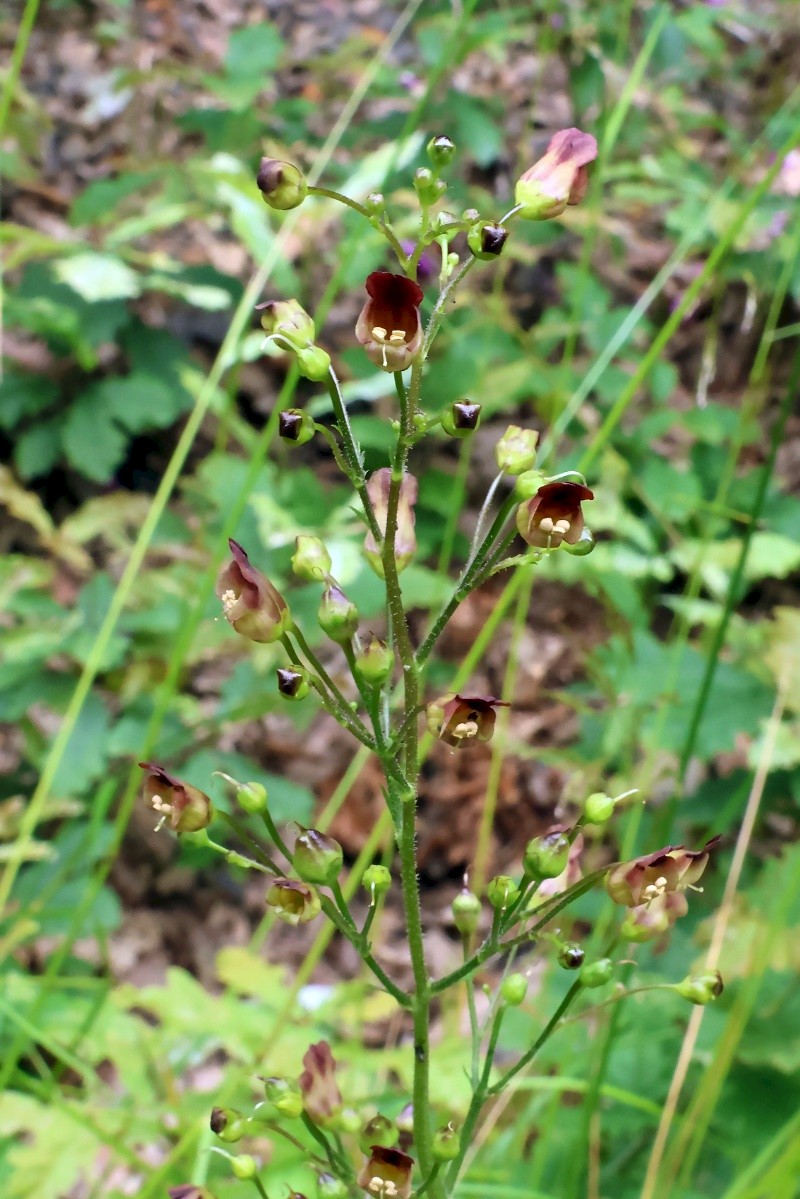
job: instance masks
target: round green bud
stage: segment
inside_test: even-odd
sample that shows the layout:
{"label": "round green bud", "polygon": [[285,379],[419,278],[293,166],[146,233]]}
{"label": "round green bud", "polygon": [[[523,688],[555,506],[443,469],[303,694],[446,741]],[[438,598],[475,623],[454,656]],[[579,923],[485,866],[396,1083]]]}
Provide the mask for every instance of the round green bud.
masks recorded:
{"label": "round green bud", "polygon": [[603,958],[592,962],[585,963],[581,966],[578,978],[582,986],[590,989],[605,985],[612,979],[614,964],[610,958]]}
{"label": "round green bud", "polygon": [[528,979],[520,973],[512,973],[503,980],[500,987],[500,994],[505,1003],[511,1006],[519,1006],[524,1000],[526,996],[528,988]]}
{"label": "round green bud", "polygon": [[390,889],[392,879],[390,872],[385,866],[376,863],[366,869],[362,877],[362,886],[371,896],[380,897]]}
{"label": "round green bud", "polygon": [[441,423],[444,430],[448,435],[462,440],[470,435],[479,427],[481,414],[481,405],[467,401],[457,401],[443,414]]}
{"label": "round green bud", "polygon": [[537,470],[528,470],[517,476],[515,484],[515,495],[522,501],[528,500],[533,498],[545,482],[545,475],[541,472]]}
{"label": "round green bud", "polygon": [[508,230],[502,226],[492,223],[486,223],[478,221],[469,231],[467,237],[468,245],[473,255],[480,260],[488,261],[498,257],[501,253],[508,237]]}
{"label": "round green bud", "polygon": [[329,583],[323,594],[318,613],[318,622],[325,633],[334,641],[340,644],[348,644],[358,630],[359,616],[358,610],[335,583]]}
{"label": "round green bud", "polygon": [[264,201],[272,208],[278,210],[289,210],[298,206],[307,196],[307,183],[301,170],[293,164],[280,160],[263,157],[260,163],[256,181]]}
{"label": "round green bud", "polygon": [[572,544],[565,540],[561,542],[561,547],[574,556],[586,556],[594,550],[596,543],[596,538],[589,528],[584,527],[578,541]]}
{"label": "round green bud", "polygon": [[436,198],[435,183],[436,182],[434,173],[430,168],[424,167],[420,167],[415,172],[413,181],[415,189],[423,202],[431,203]]}
{"label": "round green bud", "polygon": [[332,838],[314,829],[305,829],[298,836],[295,842],[292,865],[299,878],[308,883],[329,885],[337,879],[343,864],[343,853],[341,845]]}
{"label": "round green bud", "polygon": [[364,681],[373,686],[380,686],[392,676],[395,664],[395,653],[385,642],[373,637],[368,646],[356,656],[356,665]]}
{"label": "round green bud", "polygon": [[306,379],[316,382],[324,381],[330,373],[331,361],[330,356],[324,349],[314,344],[297,350],[296,357],[299,371]]}
{"label": "round green bud", "polygon": [[395,1123],[379,1113],[369,1121],[362,1129],[359,1138],[359,1145],[362,1152],[368,1155],[373,1144],[391,1149],[397,1143],[399,1136],[399,1131]]}
{"label": "round green bud", "polygon": [[519,895],[519,885],[511,876],[499,875],[490,880],[487,887],[487,898],[494,909],[502,911],[509,907]]}
{"label": "round green bud", "polygon": [[310,676],[304,668],[287,667],[277,669],[278,691],[283,698],[293,702],[303,700],[309,694],[310,686]]}
{"label": "round green bud", "polygon": [[599,825],[607,822],[613,813],[615,805],[615,800],[603,792],[595,792],[588,796],[584,804],[584,815],[587,823]]}
{"label": "round green bud", "polygon": [[570,846],[569,838],[562,832],[555,831],[531,840],[526,847],[523,858],[525,873],[537,881],[549,878],[554,878],[561,874],[567,866]]}
{"label": "round green bud", "polygon": [[279,434],[282,439],[297,445],[304,445],[315,436],[315,423],[306,411],[294,408],[281,411],[279,415]]}
{"label": "round green bud", "polygon": [[431,1147],[433,1157],[435,1161],[444,1162],[454,1160],[460,1154],[461,1142],[459,1132],[451,1123],[443,1128],[438,1129],[434,1135]]}
{"label": "round green bud", "polygon": [[559,964],[565,969],[572,970],[580,969],[584,962],[585,956],[585,952],[581,946],[576,943],[566,943],[561,947],[558,957]]}
{"label": "round green bud", "polygon": [[319,1175],[317,1182],[317,1192],[320,1199],[346,1199],[349,1193],[346,1184],[328,1172],[324,1172]]}
{"label": "round green bud", "polygon": [[332,565],[330,554],[321,539],[317,536],[301,534],[297,536],[295,543],[296,548],[291,560],[293,572],[300,578],[308,582],[324,582],[330,573]]}
{"label": "round green bud", "polygon": [[258,1173],[258,1164],[255,1158],[250,1155],[244,1154],[229,1158],[232,1172],[237,1179],[246,1181],[254,1179]]}
{"label": "round green bud", "polygon": [[353,1135],[357,1134],[360,1130],[362,1126],[362,1119],[358,1112],[351,1108],[344,1108],[334,1117],[333,1122],[337,1130],[341,1132]]}
{"label": "round green bud", "polygon": [[495,449],[495,456],[499,469],[508,475],[517,476],[531,470],[535,466],[538,440],[538,431],[510,425],[497,443]]}
{"label": "round green bud", "polygon": [[456,928],[464,935],[469,935],[475,932],[479,925],[482,909],[480,901],[475,894],[465,887],[454,899],[452,905],[452,914]]}
{"label": "round green bud", "polygon": [[385,196],[379,192],[372,192],[366,198],[364,202],[364,207],[369,215],[373,217],[380,217],[383,213],[386,206]]}
{"label": "round green bud", "polygon": [[694,1004],[703,1006],[716,999],[723,993],[724,985],[720,972],[716,970],[711,970],[694,977],[687,977],[679,983],[674,985],[674,990],[683,997]]}
{"label": "round green bud", "polygon": [[240,807],[246,812],[253,814],[261,812],[266,809],[268,801],[268,794],[266,788],[258,782],[249,782],[237,788],[236,799]]}
{"label": "round green bud", "polygon": [[447,166],[454,158],[456,151],[456,146],[450,138],[443,135],[432,137],[427,144],[426,150],[429,158],[433,165],[439,168]]}
{"label": "round green bud", "polygon": [[222,1142],[231,1143],[239,1141],[243,1136],[246,1130],[246,1122],[237,1110],[233,1109],[214,1107],[211,1112],[209,1122],[211,1130]]}

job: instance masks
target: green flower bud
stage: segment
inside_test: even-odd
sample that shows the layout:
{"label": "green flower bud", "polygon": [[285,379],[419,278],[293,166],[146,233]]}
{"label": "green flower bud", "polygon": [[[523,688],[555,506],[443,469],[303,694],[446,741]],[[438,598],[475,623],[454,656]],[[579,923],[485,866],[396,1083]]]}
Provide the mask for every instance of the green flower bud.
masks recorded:
{"label": "green flower bud", "polygon": [[522,973],[512,973],[503,980],[500,987],[501,996],[505,1003],[511,1006],[519,1006],[524,1000],[526,996],[528,988],[528,980]]}
{"label": "green flower bud", "polygon": [[366,869],[362,877],[362,886],[371,896],[376,898],[381,896],[389,890],[392,881],[390,871],[384,866],[380,864],[373,864]]}
{"label": "green flower bud", "polygon": [[287,1119],[299,1118],[303,1111],[303,1098],[299,1087],[296,1082],[277,1077],[271,1077],[264,1080],[265,1094],[268,1101],[277,1112]]}
{"label": "green flower bud", "polygon": [[330,573],[332,565],[330,554],[320,538],[312,535],[299,535],[296,539],[296,548],[291,560],[294,573],[300,578],[308,582],[324,582]]}
{"label": "green flower bud", "polygon": [[724,985],[719,970],[705,972],[697,976],[690,976],[673,986],[674,990],[684,998],[697,1005],[705,1005],[716,999],[723,993]]}
{"label": "green flower bud", "polygon": [[265,899],[267,906],[273,909],[281,920],[294,926],[311,921],[318,915],[321,909],[320,898],[314,889],[301,881],[283,878],[273,880],[267,891]]}
{"label": "green flower bud", "polygon": [[565,943],[562,946],[558,955],[559,964],[565,969],[572,970],[580,969],[584,962],[585,956],[585,952],[581,946],[576,943]]}
{"label": "green flower bud", "polygon": [[578,204],[584,197],[588,188],[588,165],[597,157],[597,144],[594,137],[575,128],[558,131],[551,139],[544,156],[522,174],[515,187],[515,204],[521,208],[520,217],[535,220],[549,219],[562,214],[568,205]]}
{"label": "green flower bud", "polygon": [[263,785],[257,782],[249,782],[239,786],[236,792],[236,801],[243,810],[251,814],[262,812],[266,809],[268,800],[267,790]]}
{"label": "green flower bud", "polygon": [[335,881],[341,871],[343,863],[343,853],[341,845],[337,841],[314,829],[305,829],[297,837],[293,853],[292,864],[295,871],[304,882],[329,885]]}
{"label": "green flower bud", "polygon": [[568,837],[562,831],[554,831],[531,840],[526,847],[523,858],[525,872],[533,879],[537,881],[558,876],[567,868],[570,844]]}
{"label": "green flower bud", "polygon": [[443,1128],[438,1129],[434,1135],[431,1148],[434,1161],[444,1162],[453,1160],[459,1155],[461,1144],[459,1132],[451,1123]]}
{"label": "green flower bud", "polygon": [[588,796],[584,804],[584,815],[587,823],[598,825],[606,823],[614,812],[615,800],[603,792],[595,792]]}
{"label": "green flower bud", "polygon": [[254,1179],[258,1173],[258,1164],[255,1158],[250,1155],[244,1154],[230,1157],[230,1165],[232,1172],[237,1179],[246,1181]]}
{"label": "green flower bud", "polygon": [[368,1154],[373,1145],[377,1145],[390,1148],[397,1143],[399,1136],[399,1131],[395,1123],[379,1113],[367,1123],[362,1130],[359,1137],[359,1147],[363,1153]]}
{"label": "green flower bud", "polygon": [[528,470],[517,476],[514,489],[516,495],[522,501],[532,499],[537,493],[545,481],[545,475],[541,472],[537,470]]}
{"label": "green flower bud", "polygon": [[385,198],[383,194],[379,192],[372,192],[366,198],[364,202],[364,207],[369,215],[373,217],[380,217],[385,210],[386,204]]}
{"label": "green flower bud", "polygon": [[496,444],[495,455],[499,469],[509,475],[516,476],[532,469],[536,461],[536,449],[539,435],[537,431],[511,425]]}
{"label": "green flower bud", "polygon": [[501,253],[508,237],[508,230],[502,226],[492,223],[477,222],[469,231],[467,237],[468,245],[473,255],[480,260],[490,260],[498,257]]}
{"label": "green flower bud", "polygon": [[519,894],[519,886],[515,879],[506,875],[498,875],[490,880],[487,887],[487,897],[492,907],[497,910],[503,911],[511,905]]}
{"label": "green flower bud", "polygon": [[319,1175],[317,1183],[317,1192],[320,1199],[346,1199],[349,1193],[346,1184],[328,1172],[324,1172]]}
{"label": "green flower bud", "polygon": [[308,696],[310,688],[310,676],[304,668],[286,667],[288,668],[277,668],[278,690],[281,696],[290,701],[300,701]]}
{"label": "green flower bud", "polygon": [[305,411],[295,408],[281,411],[279,415],[279,424],[278,431],[281,438],[299,446],[305,444],[315,436],[315,424],[312,418]]}
{"label": "green flower bud", "polygon": [[239,1141],[246,1132],[246,1122],[238,1111],[231,1109],[214,1107],[211,1112],[209,1122],[211,1130],[224,1142],[231,1143]]}
{"label": "green flower bud", "polygon": [[438,168],[446,167],[454,158],[456,151],[456,146],[450,138],[444,135],[431,137],[426,148],[429,159],[434,166]]}
{"label": "green flower bud", "polygon": [[585,963],[581,966],[578,978],[582,986],[590,989],[605,985],[610,981],[613,973],[614,964],[610,958],[603,958],[592,962]]}
{"label": "green flower bud", "polygon": [[368,646],[356,656],[356,665],[364,681],[374,686],[379,686],[392,676],[395,664],[395,653],[385,642],[373,637]]}
{"label": "green flower bud", "polygon": [[347,644],[358,631],[359,616],[358,609],[346,596],[336,584],[330,582],[324,591],[318,611],[318,622],[330,639],[340,644]]}
{"label": "green flower bud", "polygon": [[476,931],[479,925],[482,909],[480,901],[475,894],[465,887],[454,899],[451,908],[454,922],[457,929],[463,935],[471,935]]}
{"label": "green flower bud", "polygon": [[565,539],[562,543],[563,548],[569,553],[575,556],[586,556],[594,550],[596,543],[596,538],[590,529],[584,527],[581,531],[579,540],[574,543],[570,543]]}
{"label": "green flower bud", "polygon": [[422,166],[415,173],[413,182],[421,203],[426,206],[433,204],[446,191],[446,184],[436,178],[432,170]]}
{"label": "green flower bud", "polygon": [[464,401],[457,401],[444,414],[441,421],[443,430],[450,436],[461,439],[468,437],[477,429],[480,423],[481,411],[481,404]]}
{"label": "green flower bud", "polygon": [[315,344],[297,350],[296,356],[299,372],[306,378],[315,382],[320,382],[326,379],[329,374],[331,366],[330,355],[323,349]]}
{"label": "green flower bud", "polygon": [[352,1108],[342,1108],[334,1117],[332,1123],[340,1132],[352,1135],[357,1135],[362,1126],[362,1118],[358,1112]]}
{"label": "green flower bud", "polygon": [[279,337],[295,350],[303,348],[313,343],[315,336],[315,324],[313,320],[296,299],[267,301],[256,306],[256,311],[260,313],[260,324],[269,338]]}
{"label": "green flower bud", "polygon": [[264,201],[272,208],[278,210],[289,210],[298,206],[307,196],[307,183],[301,170],[293,164],[284,161],[265,157],[261,159],[256,181]]}
{"label": "green flower bud", "polygon": [[408,1136],[412,1135],[414,1131],[414,1121],[413,1104],[409,1103],[402,1110],[395,1120],[400,1133]]}

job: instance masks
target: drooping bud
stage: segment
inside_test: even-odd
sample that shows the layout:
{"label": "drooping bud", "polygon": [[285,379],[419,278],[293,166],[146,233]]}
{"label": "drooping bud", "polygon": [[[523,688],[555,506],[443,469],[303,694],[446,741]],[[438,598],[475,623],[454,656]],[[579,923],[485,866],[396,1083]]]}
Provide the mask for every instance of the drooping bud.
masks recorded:
{"label": "drooping bud", "polygon": [[456,401],[442,416],[442,428],[450,436],[462,439],[471,435],[479,427],[481,414],[481,404],[464,401]]}
{"label": "drooping bud", "polygon": [[581,966],[578,978],[582,986],[592,989],[606,984],[612,979],[614,964],[612,960],[606,957],[592,962],[586,962]]}
{"label": "drooping bud", "polygon": [[292,863],[294,870],[304,882],[327,885],[335,881],[341,871],[343,863],[343,853],[341,845],[333,839],[315,829],[304,829],[298,836],[295,842]]}
{"label": "drooping bud", "polygon": [[515,879],[507,875],[498,875],[490,880],[487,887],[487,897],[490,904],[495,910],[504,911],[512,904],[519,894],[519,886]]}
{"label": "drooping bud", "polygon": [[265,902],[282,921],[294,926],[311,921],[318,915],[321,909],[321,903],[318,894],[312,887],[301,881],[283,878],[277,878],[272,881],[266,893]]}
{"label": "drooping bud", "polygon": [[434,1134],[431,1149],[434,1161],[442,1162],[455,1160],[460,1153],[461,1143],[459,1132],[451,1122],[444,1127],[439,1129]]}
{"label": "drooping bud", "polygon": [[319,1199],[346,1199],[349,1193],[346,1184],[341,1180],[329,1173],[324,1172],[319,1175],[317,1182],[317,1188]]}
{"label": "drooping bud", "polygon": [[490,260],[500,255],[508,237],[508,230],[503,226],[489,222],[485,223],[479,221],[468,232],[467,241],[472,254],[480,260]]}
{"label": "drooping bud", "polygon": [[330,554],[320,538],[312,535],[297,535],[295,552],[291,560],[293,571],[299,578],[309,582],[324,582],[330,573],[332,565]]}
{"label": "drooping bud", "polygon": [[575,546],[579,543],[584,527],[582,503],[594,498],[593,492],[583,485],[565,481],[555,481],[541,486],[533,498],[519,506],[516,517],[517,528],[524,541],[535,548],[556,549],[565,543]]}
{"label": "drooping bud", "polygon": [[395,664],[395,652],[384,642],[373,636],[368,646],[356,656],[356,665],[364,681],[373,686],[380,686],[392,676]]}
{"label": "drooping bud", "polygon": [[297,207],[307,196],[307,184],[303,172],[293,164],[285,161],[262,157],[256,181],[264,201],[273,209],[285,211]]}
{"label": "drooping bud", "polygon": [[[394,556],[399,574],[409,563],[417,548],[414,507],[418,493],[418,483],[413,475],[405,473],[399,486],[396,527],[394,543]],[[379,529],[384,536],[388,518],[389,502],[392,483],[392,470],[386,467],[373,472],[367,483],[367,490]],[[384,564],[374,534],[369,530],[364,541],[364,551],[369,564],[379,577],[384,578]]]}
{"label": "drooping bud", "polygon": [[511,705],[492,696],[473,696],[447,695],[427,706],[426,713],[428,730],[448,744],[457,748],[467,744],[472,740],[491,741],[494,732],[497,709]]}
{"label": "drooping bud", "polygon": [[446,167],[452,161],[456,151],[456,146],[450,138],[444,135],[439,135],[431,138],[427,144],[426,149],[429,159],[434,166],[438,168]]}
{"label": "drooping bud", "polygon": [[342,1109],[342,1099],[335,1076],[335,1065],[330,1046],[325,1040],[310,1045],[303,1058],[304,1070],[299,1079],[299,1084],[306,1113],[317,1125],[326,1126]]}
{"label": "drooping bud", "polygon": [[595,792],[588,796],[584,804],[584,816],[587,823],[597,825],[605,824],[614,812],[615,800],[603,792]]}
{"label": "drooping bud", "polygon": [[565,969],[572,970],[580,969],[584,962],[585,958],[585,952],[581,946],[576,943],[570,942],[562,945],[559,952],[558,957],[559,964]]}
{"label": "drooping bud", "polygon": [[257,1161],[252,1155],[246,1154],[242,1154],[230,1157],[229,1162],[231,1170],[235,1178],[245,1181],[253,1180],[257,1175],[259,1167]]}
{"label": "drooping bud", "polygon": [[330,639],[340,644],[347,644],[358,630],[359,616],[358,609],[335,583],[330,582],[323,593],[317,615],[320,626]]}
{"label": "drooping bud", "polygon": [[364,200],[364,207],[368,214],[373,217],[380,217],[384,212],[386,205],[385,196],[379,192],[370,192]]}
{"label": "drooping bud", "polygon": [[292,1119],[300,1116],[303,1110],[303,1101],[301,1092],[297,1083],[283,1078],[274,1077],[264,1079],[265,1094],[268,1101],[274,1109],[286,1118]]}
{"label": "drooping bud", "polygon": [[143,788],[144,801],[159,817],[158,829],[167,822],[177,834],[196,832],[207,827],[213,819],[214,811],[210,798],[202,791],[172,775],[159,765],[151,762],[143,762],[138,765],[146,772]]}
{"label": "drooping bud", "polygon": [[406,276],[379,271],[369,275],[366,281],[367,299],[359,315],[355,330],[356,338],[373,364],[388,372],[404,371],[416,358],[422,349],[423,335],[420,307],[424,294],[419,285]]}
{"label": "drooping bud", "polygon": [[234,1109],[216,1107],[210,1112],[209,1125],[211,1129],[223,1142],[234,1143],[241,1140],[246,1130],[246,1122],[240,1113]]}
{"label": "drooping bud", "polygon": [[517,972],[509,975],[502,981],[500,988],[501,998],[510,1006],[519,1006],[524,1000],[526,996],[528,988],[528,979],[522,974]]}
{"label": "drooping bud", "polygon": [[280,639],[288,630],[291,624],[290,612],[283,597],[266,577],[250,564],[248,556],[242,547],[236,541],[228,539],[232,558],[221,570],[216,583],[215,591],[223,606],[223,614],[237,633],[250,640],[261,643],[271,643]]}
{"label": "drooping bud", "polygon": [[363,1190],[377,1199],[410,1199],[414,1159],[396,1148],[389,1148],[376,1145],[371,1148],[370,1156],[363,1165],[357,1177],[357,1185]]}
{"label": "drooping bud", "polygon": [[516,476],[532,469],[536,461],[536,452],[539,436],[537,430],[525,429],[519,426],[511,425],[496,444],[495,455],[499,469],[508,475]]}
{"label": "drooping bud", "polygon": [[521,207],[520,216],[526,219],[538,220],[549,219],[561,215],[568,205],[578,204],[584,197],[588,188],[588,166],[597,156],[597,143],[594,137],[575,128],[558,131],[551,139],[544,156],[523,173],[515,188],[515,203]]}
{"label": "drooping bud", "polygon": [[387,892],[391,885],[391,874],[387,867],[375,862],[365,870],[361,881],[364,888],[369,894],[373,901]]}
{"label": "drooping bud", "polygon": [[689,976],[677,984],[674,984],[673,989],[684,998],[697,1005],[705,1005],[716,999],[722,994],[724,986],[721,974],[718,970],[711,970],[694,977]]}
{"label": "drooping bud", "polygon": [[299,446],[305,444],[315,436],[315,422],[304,410],[293,408],[281,411],[279,415],[279,434],[282,439]]}
{"label": "drooping bud", "polygon": [[558,877],[566,868],[569,860],[570,840],[561,829],[556,829],[541,836],[533,838],[527,845],[523,857],[523,863],[526,874],[536,881]]}
{"label": "drooping bud", "polygon": [[482,910],[479,898],[465,886],[456,896],[453,901],[451,907],[454,924],[459,932],[465,936],[471,935],[478,929]]}
{"label": "drooping bud", "polygon": [[277,668],[278,690],[282,697],[290,701],[300,701],[308,696],[310,688],[310,677],[307,671],[301,667]]}
{"label": "drooping bud", "polygon": [[397,1144],[399,1131],[395,1123],[379,1113],[369,1121],[362,1130],[359,1137],[359,1147],[364,1154],[368,1153],[373,1145],[377,1145],[390,1148]]}

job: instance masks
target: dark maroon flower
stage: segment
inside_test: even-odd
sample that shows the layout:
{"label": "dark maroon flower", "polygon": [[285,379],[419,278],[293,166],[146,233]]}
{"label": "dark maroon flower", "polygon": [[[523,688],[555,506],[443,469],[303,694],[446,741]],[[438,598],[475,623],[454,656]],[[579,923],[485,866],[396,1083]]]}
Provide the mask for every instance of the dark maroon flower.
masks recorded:
{"label": "dark maroon flower", "polygon": [[366,282],[367,298],[356,323],[356,337],[373,363],[382,369],[391,372],[405,370],[420,353],[423,339],[421,318],[419,308],[424,294],[417,283],[405,276],[379,271],[369,275]]}
{"label": "dark maroon flower", "polygon": [[222,602],[224,616],[239,634],[255,642],[269,643],[279,640],[288,629],[291,621],[289,610],[284,599],[268,579],[250,564],[247,553],[236,541],[229,539],[232,558],[221,570],[216,583],[216,594]]}
{"label": "dark maroon flower", "polygon": [[529,545],[539,548],[557,548],[564,540],[569,544],[576,544],[580,539],[584,526],[584,521],[581,506],[582,502],[594,499],[593,492],[587,487],[577,483],[556,481],[543,485],[531,499],[521,504],[517,511],[517,527],[522,537]]}
{"label": "dark maroon flower", "polygon": [[449,745],[459,748],[471,740],[487,742],[491,740],[494,732],[497,708],[511,706],[502,700],[489,696],[472,696],[448,695],[428,705],[426,712],[429,730]]}
{"label": "dark maroon flower", "polygon": [[398,1149],[373,1144],[370,1148],[370,1156],[362,1166],[357,1179],[357,1185],[377,1199],[407,1199],[411,1192],[411,1182],[414,1159]]}

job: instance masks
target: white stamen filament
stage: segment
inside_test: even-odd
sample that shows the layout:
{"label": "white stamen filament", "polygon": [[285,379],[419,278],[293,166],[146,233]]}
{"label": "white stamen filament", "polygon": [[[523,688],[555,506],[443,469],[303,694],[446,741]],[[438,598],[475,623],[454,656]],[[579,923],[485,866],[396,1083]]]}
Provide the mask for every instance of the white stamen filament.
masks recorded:
{"label": "white stamen filament", "polygon": [[393,1182],[376,1176],[369,1180],[368,1189],[371,1193],[379,1196],[383,1199],[391,1199],[398,1194],[397,1185]]}

